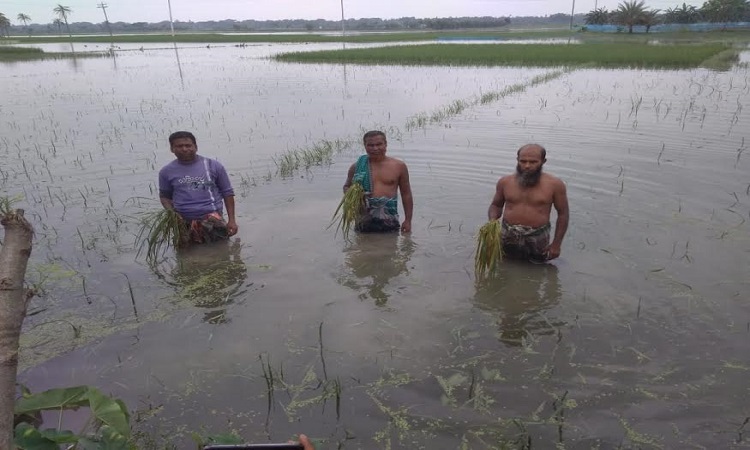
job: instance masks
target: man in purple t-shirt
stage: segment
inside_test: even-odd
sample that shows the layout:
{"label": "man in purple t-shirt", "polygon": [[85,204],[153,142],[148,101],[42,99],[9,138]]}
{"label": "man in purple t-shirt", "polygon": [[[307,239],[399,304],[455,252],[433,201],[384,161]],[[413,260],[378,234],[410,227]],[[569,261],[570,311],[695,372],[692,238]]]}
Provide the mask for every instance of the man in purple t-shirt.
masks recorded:
{"label": "man in purple t-shirt", "polygon": [[[198,155],[195,135],[186,131],[178,131],[169,136],[170,148],[176,159],[163,167],[159,173],[159,189],[160,201],[164,208],[175,210],[186,222],[190,229],[191,240],[198,242],[211,241],[236,234],[238,230],[235,215],[234,192],[226,171],[222,164],[215,160]],[[228,220],[225,224],[222,217],[224,204],[226,207]]]}

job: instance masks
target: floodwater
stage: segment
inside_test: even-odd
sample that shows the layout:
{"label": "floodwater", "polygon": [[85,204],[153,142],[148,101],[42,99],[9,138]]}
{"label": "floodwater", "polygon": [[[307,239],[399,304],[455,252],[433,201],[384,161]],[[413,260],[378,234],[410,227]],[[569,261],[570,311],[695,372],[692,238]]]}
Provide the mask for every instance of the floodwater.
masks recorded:
{"label": "floodwater", "polygon": [[[530,80],[555,70],[534,68],[380,67],[280,64],[265,58],[275,52],[336,47],[332,45],[273,45],[124,49],[115,58],[48,61],[0,66],[2,193],[18,200],[38,231],[28,278],[45,289],[31,304],[23,338],[21,382],[33,390],[90,383],[128,403],[137,430],[187,449],[192,430],[208,435],[232,431],[253,442],[284,441],[299,431],[327,442],[321,448],[599,448],[746,448],[750,408],[750,283],[750,198],[749,125],[750,75],[746,66],[723,72],[704,70],[572,70],[537,85]],[[195,131],[201,154],[218,158],[228,167],[237,195],[239,234],[228,244],[167,255],[155,271],[148,268],[133,247],[140,214],[157,209],[155,181],[158,169],[170,159],[166,136],[180,128]],[[483,224],[497,178],[514,170],[516,148],[531,141],[548,147],[546,170],[567,182],[572,215],[561,258],[548,265],[504,264],[496,280],[476,285],[473,275],[474,233]],[[389,132],[389,153],[407,162],[416,201],[411,235],[363,235],[346,242],[328,228],[348,167],[362,151],[358,144],[362,131],[376,128]],[[290,150],[309,148],[322,140],[354,142],[325,165],[280,178],[274,161]],[[525,88],[483,104],[475,99],[513,85]],[[470,106],[455,114],[446,112],[457,99]],[[79,417],[66,415],[62,424],[73,427]],[[435,118],[417,126],[412,119],[420,115]]]}

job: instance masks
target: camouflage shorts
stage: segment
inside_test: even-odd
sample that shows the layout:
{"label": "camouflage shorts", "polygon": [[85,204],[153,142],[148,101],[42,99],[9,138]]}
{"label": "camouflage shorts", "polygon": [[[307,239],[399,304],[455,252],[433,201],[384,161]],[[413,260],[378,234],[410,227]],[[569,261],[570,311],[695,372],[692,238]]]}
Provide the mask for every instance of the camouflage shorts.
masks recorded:
{"label": "camouflage shorts", "polygon": [[189,230],[189,243],[200,243],[213,242],[228,239],[229,235],[227,224],[219,214],[214,212],[206,215],[205,218],[193,220],[187,222]]}
{"label": "camouflage shorts", "polygon": [[537,228],[521,225],[512,225],[502,222],[502,233],[503,251],[510,259],[521,259],[539,262],[548,260],[547,248],[549,247],[551,227],[549,223]]}

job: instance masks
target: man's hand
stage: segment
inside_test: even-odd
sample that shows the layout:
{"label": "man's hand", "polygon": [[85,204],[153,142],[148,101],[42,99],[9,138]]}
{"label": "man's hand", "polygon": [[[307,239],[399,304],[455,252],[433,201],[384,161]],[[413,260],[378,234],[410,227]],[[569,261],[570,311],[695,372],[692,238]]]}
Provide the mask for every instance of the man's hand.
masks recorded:
{"label": "man's hand", "polygon": [[411,231],[411,221],[409,221],[406,220],[402,223],[401,227],[401,231],[405,233],[410,233]]}
{"label": "man's hand", "polygon": [[550,260],[555,259],[559,257],[561,253],[561,248],[560,244],[552,243],[552,244],[548,246],[546,250],[547,254],[547,260]]}
{"label": "man's hand", "polygon": [[303,445],[304,450],[315,450],[315,449],[312,443],[306,435],[302,434],[299,437],[299,443]]}
{"label": "man's hand", "polygon": [[238,231],[238,226],[235,220],[229,220],[227,224],[227,228],[229,236],[234,236]]}

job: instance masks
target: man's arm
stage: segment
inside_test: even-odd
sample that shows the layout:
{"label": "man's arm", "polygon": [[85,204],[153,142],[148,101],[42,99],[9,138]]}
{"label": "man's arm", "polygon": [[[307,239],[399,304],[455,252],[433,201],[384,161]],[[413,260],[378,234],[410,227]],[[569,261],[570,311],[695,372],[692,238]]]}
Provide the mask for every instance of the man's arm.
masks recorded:
{"label": "man's arm", "polygon": [[553,204],[557,213],[557,217],[553,241],[548,248],[548,259],[554,259],[560,256],[561,250],[561,245],[568,228],[569,218],[569,208],[565,184],[561,181],[558,180],[553,195]]}
{"label": "man's arm", "polygon": [[355,164],[351,164],[353,165],[349,168],[347,178],[345,183],[343,187],[343,192],[345,193],[352,184],[353,177],[355,172]]}
{"label": "man's arm", "polygon": [[401,173],[399,177],[399,187],[405,215],[405,219],[401,226],[401,230],[406,233],[411,232],[411,224],[413,212],[413,200],[409,177],[408,169],[405,163],[403,163]]}
{"label": "man's arm", "polygon": [[170,210],[174,210],[174,207],[172,199],[162,196],[160,196],[160,201],[164,209]]}
{"label": "man's arm", "polygon": [[230,237],[236,234],[238,230],[235,213],[235,198],[233,188],[227,172],[223,165],[216,160],[211,160],[211,164],[215,165],[216,175],[216,185],[223,199],[227,214],[227,228]]}
{"label": "man's arm", "polygon": [[238,230],[238,226],[236,222],[235,209],[235,200],[234,195],[230,195],[223,198],[227,213],[228,218],[227,227],[230,237],[236,234]]}
{"label": "man's arm", "polygon": [[496,191],[493,198],[488,210],[488,217],[489,221],[496,220],[500,218],[502,214],[505,201],[503,187],[503,179],[501,178],[496,185]]}
{"label": "man's arm", "polygon": [[158,182],[159,196],[160,202],[165,209],[170,210],[174,210],[174,206],[172,198],[173,193],[173,189],[166,174],[163,168],[159,173],[158,178]]}

